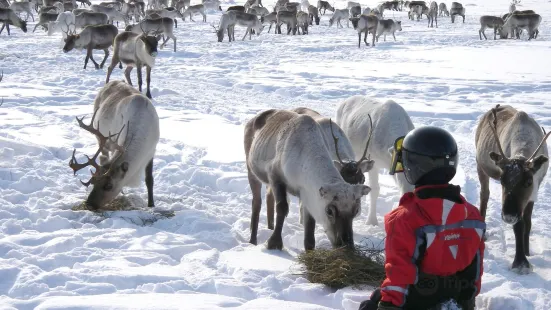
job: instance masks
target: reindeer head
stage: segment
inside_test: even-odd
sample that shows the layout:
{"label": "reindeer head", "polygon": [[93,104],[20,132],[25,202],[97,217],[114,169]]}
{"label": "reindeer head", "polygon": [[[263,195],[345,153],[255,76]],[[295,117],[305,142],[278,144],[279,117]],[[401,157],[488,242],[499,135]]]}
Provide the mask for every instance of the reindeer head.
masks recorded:
{"label": "reindeer head", "polygon": [[349,18],[349,19],[352,23],[354,29],[356,30],[358,26],[358,22],[360,18],[358,17],[351,17],[353,18]]}
{"label": "reindeer head", "polygon": [[218,42],[222,42],[224,37],[224,29],[219,27],[217,27],[212,24],[211,25],[215,30],[214,32],[217,34]]}
{"label": "reindeer head", "polygon": [[337,183],[324,186],[319,189],[319,193],[324,202],[324,214],[321,218],[321,223],[333,247],[350,246],[354,245],[352,224],[354,218],[361,213],[361,198],[369,193],[371,189],[365,185],[353,185],[345,183]]}
{"label": "reindeer head", "polygon": [[[91,171],[92,177],[88,182],[80,182],[87,187],[91,184],[94,186],[86,201],[86,205],[93,210],[97,210],[114,199],[122,189],[122,180],[125,176],[129,168],[129,163],[121,159],[125,149],[117,143],[124,128],[127,127],[127,134],[129,124],[125,124],[117,134],[111,134],[104,136],[100,131],[98,122],[98,128],[93,127],[95,117],[98,110],[96,110],[93,115],[90,125],[85,125],[83,122],[84,117],[77,119],[80,127],[95,135],[98,140],[99,147],[94,156],[91,158],[87,156],[88,161],[84,163],[78,163],[75,157],[76,148],[68,165],[73,169],[74,173],[90,165],[95,168],[94,172]],[[107,156],[108,152],[113,152],[111,159]],[[99,164],[95,161],[99,158]],[[116,136],[115,140],[111,139]]]}
{"label": "reindeer head", "polygon": [[329,20],[329,27],[331,27],[334,22],[334,17],[331,17]]}
{"label": "reindeer head", "polygon": [[25,34],[27,31],[27,22],[20,19],[19,22],[19,27]]}
{"label": "reindeer head", "polygon": [[334,142],[336,154],[338,161],[333,161],[335,166],[339,171],[344,181],[350,184],[362,184],[365,182],[365,178],[364,173],[370,171],[374,165],[374,161],[370,159],[370,155],[366,157],[367,152],[370,142],[372,135],[373,129],[372,131],[373,126],[372,121],[370,115],[368,115],[370,122],[371,126],[370,133],[364,152],[360,160],[358,161],[351,160],[345,161],[342,160],[339,154],[338,143],[339,138],[337,138],[334,134],[332,125],[332,121],[330,119],[330,126],[331,132]]}
{"label": "reindeer head", "polygon": [[160,30],[160,24],[159,27],[154,31],[145,31],[142,26],[142,23],[138,23],[143,33],[139,36],[139,41],[140,39],[143,43],[147,54],[148,55],[152,57],[156,57],[158,53],[158,38],[155,36],[162,32]]}
{"label": "reindeer head", "polygon": [[66,53],[72,50],[75,46],[76,42],[80,37],[80,35],[78,34],[73,33],[71,34],[68,33],[66,38],[64,39],[65,43],[64,47],[63,48],[63,52]]}
{"label": "reindeer head", "polygon": [[541,167],[548,161],[548,157],[544,155],[536,155],[540,150],[551,133],[545,134],[539,145],[529,158],[522,156],[516,156],[513,158],[508,158],[504,153],[497,132],[497,111],[498,106],[492,109],[494,120],[490,123],[490,127],[494,135],[499,152],[499,154],[493,151],[488,154],[499,169],[500,173],[500,182],[502,186],[502,218],[504,222],[513,225],[519,221],[523,213],[525,207],[530,200],[534,189],[534,176]]}
{"label": "reindeer head", "polygon": [[397,30],[402,31],[401,21],[395,21],[395,22],[397,26]]}
{"label": "reindeer head", "polygon": [[314,16],[315,21],[316,25],[319,25],[320,21],[320,17],[318,16]]}

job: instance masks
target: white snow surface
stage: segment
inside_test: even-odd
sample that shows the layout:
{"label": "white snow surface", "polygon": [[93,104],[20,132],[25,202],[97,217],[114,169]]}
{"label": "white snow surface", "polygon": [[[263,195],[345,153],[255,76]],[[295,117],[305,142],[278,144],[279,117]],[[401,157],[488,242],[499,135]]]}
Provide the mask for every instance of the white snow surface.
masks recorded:
{"label": "white snow surface", "polygon": [[[383,101],[391,98],[405,107],[416,126],[435,125],[452,131],[460,147],[460,168],[455,180],[468,200],[477,205],[479,188],[474,155],[474,132],[480,116],[495,104],[509,104],[528,113],[551,131],[551,84],[550,1],[523,0],[517,9],[534,9],[543,19],[537,40],[492,40],[492,29],[485,30],[489,41],[478,40],[480,15],[502,15],[508,11],[508,0],[463,1],[467,15],[465,23],[439,18],[439,28],[427,28],[426,18],[419,22],[408,20],[405,12],[385,12],[385,16],[402,20],[403,31],[396,33],[396,42],[389,36],[374,47],[357,47],[357,33],[351,28],[328,27],[329,12],[306,36],[275,35],[272,31],[241,42],[244,28],[236,27],[236,42],[218,43],[210,23],[218,23],[221,12],[209,12],[208,23],[180,21],[175,32],[178,39],[178,52],[172,52],[172,41],[160,52],[152,76],[152,95],[160,118],[161,136],[154,163],[156,210],[147,210],[145,185],[124,192],[144,207],[138,210],[96,213],[70,210],[87,196],[87,191],[77,180],[89,176],[86,168],[74,177],[68,163],[74,147],[81,156],[95,152],[96,139],[78,127],[74,116],[91,116],[93,99],[104,84],[106,69],[95,70],[92,63],[83,71],[84,51],[61,52],[60,34],[49,37],[40,29],[32,33],[35,23],[29,22],[27,34],[12,26],[12,35],[0,34],[0,68],[4,73],[0,94],[5,100],[0,109],[0,309],[355,309],[373,290],[342,289],[334,291],[296,275],[296,255],[303,250],[303,232],[298,220],[298,201],[294,198],[283,230],[285,250],[268,252],[263,244],[271,234],[266,225],[265,204],[261,213],[258,246],[248,245],[251,197],[244,163],[243,124],[258,112],[270,108],[287,109],[305,105],[333,118],[338,104],[351,95],[364,94]],[[489,238],[486,245],[482,291],[476,301],[478,309],[550,309],[551,296],[551,184],[546,177],[535,206],[531,239],[533,274],[519,275],[509,270],[515,253],[513,229],[500,220],[500,185],[493,180],[487,220]],[[386,170],[381,172],[381,194],[378,201],[378,226],[366,226],[367,198],[361,215],[354,224],[356,242],[366,237],[377,243],[384,238],[383,217],[399,202],[398,192]],[[317,246],[329,246],[322,229],[317,227]],[[123,79],[123,71],[116,68],[111,79]],[[175,217],[166,218],[157,214],[173,210]],[[335,7],[344,8],[347,2],[338,0]],[[241,2],[224,2],[223,9]],[[98,50],[95,57],[101,60],[104,54]],[[378,3],[361,1],[372,8]]]}

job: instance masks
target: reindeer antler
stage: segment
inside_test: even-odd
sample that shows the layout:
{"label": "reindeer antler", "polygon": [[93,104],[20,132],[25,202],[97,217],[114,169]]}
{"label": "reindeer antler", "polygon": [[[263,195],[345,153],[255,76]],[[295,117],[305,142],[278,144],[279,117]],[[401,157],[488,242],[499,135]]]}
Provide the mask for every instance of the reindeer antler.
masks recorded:
{"label": "reindeer antler", "polygon": [[342,165],[344,165],[344,163],[340,157],[338,147],[338,142],[339,138],[337,138],[334,134],[332,125],[332,121],[330,118],[330,128],[332,136],[334,141],[336,154],[337,158]]}
{"label": "reindeer antler", "polygon": [[[105,150],[107,143],[112,147],[119,151],[119,156],[124,152],[124,148],[118,144],[119,138],[123,130],[128,124],[123,125],[121,129],[118,133],[113,135],[109,132],[109,136],[104,136],[99,129],[99,122],[97,129],[93,127],[93,124],[96,116],[99,109],[96,109],[92,117],[91,121],[89,125],[84,124],[83,120],[84,116],[81,118],[76,117],[78,123],[80,127],[93,134],[98,138],[99,144],[98,149],[91,159],[88,155],[84,155],[87,157],[87,162],[82,163],[78,163],[75,157],[76,149],[74,149],[71,159],[69,163],[69,167],[73,169],[75,176],[76,172],[88,166],[91,166],[95,168],[95,172],[90,171],[92,175],[91,179],[87,182],[80,181],[84,186],[88,186],[92,183],[94,178],[99,176],[100,167],[97,163],[96,160],[100,153]],[[116,141],[111,139],[116,136]],[[106,174],[110,171],[108,171],[104,174]]]}
{"label": "reindeer antler", "polygon": [[527,162],[531,162],[543,145],[547,139],[551,134],[551,132],[547,133],[545,133],[545,128],[544,130],[542,126],[542,129],[545,135],[544,136],[542,140],[537,148],[532,155],[528,158]]}
{"label": "reindeer antler", "polygon": [[503,159],[507,159],[507,157],[504,153],[503,149],[499,140],[499,137],[497,133],[497,109],[498,109],[500,105],[498,103],[495,108],[492,108],[493,120],[493,122],[492,123],[489,119],[490,127],[494,135],[498,148],[499,151],[503,158]]}
{"label": "reindeer antler", "polygon": [[368,113],[368,117],[370,122],[370,132],[363,155],[357,163],[359,168],[360,163],[365,160],[370,160],[370,153],[366,158],[367,151],[372,137],[373,131],[374,130],[371,116]]}
{"label": "reindeer antler", "polygon": [[214,24],[209,24],[215,29],[215,33],[217,33],[219,30],[219,28],[215,27]]}

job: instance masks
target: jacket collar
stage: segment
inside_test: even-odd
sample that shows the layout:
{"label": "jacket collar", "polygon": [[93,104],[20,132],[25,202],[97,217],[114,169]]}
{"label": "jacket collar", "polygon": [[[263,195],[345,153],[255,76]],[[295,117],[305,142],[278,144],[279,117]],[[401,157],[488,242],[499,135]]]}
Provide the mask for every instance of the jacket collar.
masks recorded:
{"label": "jacket collar", "polygon": [[419,199],[426,199],[435,198],[446,199],[458,203],[462,203],[466,202],[460,193],[461,189],[460,186],[449,184],[443,184],[441,185],[429,185],[417,187],[413,192],[415,196]]}

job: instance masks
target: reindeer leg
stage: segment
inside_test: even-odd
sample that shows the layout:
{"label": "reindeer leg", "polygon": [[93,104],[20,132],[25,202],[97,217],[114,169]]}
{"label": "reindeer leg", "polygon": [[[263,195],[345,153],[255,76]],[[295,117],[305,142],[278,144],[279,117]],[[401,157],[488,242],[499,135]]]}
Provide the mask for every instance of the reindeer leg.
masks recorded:
{"label": "reindeer leg", "polygon": [[275,201],[274,200],[274,196],[270,186],[267,186],[266,191],[266,196],[267,212],[267,216],[268,228],[271,230],[275,229],[274,228],[274,205]]}
{"label": "reindeer leg", "polygon": [[147,165],[145,169],[145,181],[147,189],[148,195],[148,207],[154,207],[153,192],[154,179],[153,176],[153,159],[151,159]]}
{"label": "reindeer leg", "polygon": [[106,49],[104,49],[105,56],[100,65],[100,68],[103,68],[106,61],[109,55],[109,51],[107,47]]}
{"label": "reindeer leg", "polygon": [[[358,48],[360,48],[361,44],[361,32],[359,32],[358,35]],[[366,43],[367,45],[367,42]]]}
{"label": "reindeer leg", "polygon": [[138,89],[141,93],[142,89],[142,67],[141,65],[137,65],[136,69],[137,69],[138,88]]}
{"label": "reindeer leg", "polygon": [[37,23],[33,29],[33,33],[34,33],[37,27],[41,25]]}
{"label": "reindeer leg", "polygon": [[6,25],[7,24],[3,23],[1,28],[0,29],[0,35],[4,29]]}
{"label": "reindeer leg", "polygon": [[521,274],[525,274],[529,272],[532,268],[526,257],[525,250],[524,240],[525,236],[525,223],[522,217],[513,227],[515,238],[515,256],[514,260],[512,264],[512,269],[516,271]]}
{"label": "reindeer leg", "polygon": [[246,37],[250,30],[250,28],[247,28],[245,33],[242,39],[243,42]]}
{"label": "reindeer leg", "polygon": [[531,219],[534,203],[533,201],[529,201],[523,213],[523,220],[525,225],[524,230],[524,252],[526,256],[530,256],[529,245],[529,238],[532,226]]}
{"label": "reindeer leg", "polygon": [[312,216],[307,209],[302,206],[302,202],[300,202],[300,206],[303,211],[304,223],[304,247],[306,251],[315,249],[315,224],[316,224],[315,220]]}
{"label": "reindeer leg", "polygon": [[485,221],[487,206],[490,194],[489,185],[489,176],[479,167],[477,167],[477,169],[479,180],[481,186],[480,191],[480,212],[483,219]]}
{"label": "reindeer leg", "polygon": [[6,24],[6,29],[9,36],[10,34],[10,29],[9,24]]}
{"label": "reindeer leg", "polygon": [[206,22],[207,21],[206,14],[203,14],[203,22]]}
{"label": "reindeer leg", "polygon": [[[252,203],[251,208],[252,208],[250,229],[251,233],[250,239],[249,243],[257,245],[257,238],[259,217],[261,206],[262,201],[261,196],[261,188],[262,184],[253,174],[247,166],[249,184],[251,189],[252,195]],[[268,216],[268,222],[270,219]]]}
{"label": "reindeer leg", "polygon": [[93,50],[91,47],[89,50],[89,56],[90,60],[94,63],[96,70],[99,70],[100,67],[98,63],[94,60],[93,55]]}
{"label": "reindeer leg", "polygon": [[287,199],[286,184],[279,182],[273,182],[273,181],[269,183],[274,193],[276,204],[276,214],[277,212],[275,227],[274,231],[272,235],[268,240],[267,248],[271,250],[272,249],[277,249],[281,250],[283,248],[282,231],[284,222],[289,210],[289,207]]}
{"label": "reindeer leg", "polygon": [[132,85],[131,78],[130,79],[130,74],[133,68],[132,66],[127,66],[127,68],[125,70],[124,74],[129,85]]}
{"label": "reindeer leg", "polygon": [[146,82],[147,88],[146,95],[149,99],[153,99],[152,98],[150,90],[151,72],[151,67],[147,66],[146,67]]}

